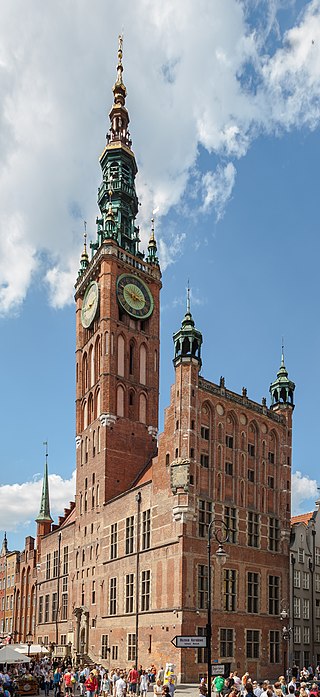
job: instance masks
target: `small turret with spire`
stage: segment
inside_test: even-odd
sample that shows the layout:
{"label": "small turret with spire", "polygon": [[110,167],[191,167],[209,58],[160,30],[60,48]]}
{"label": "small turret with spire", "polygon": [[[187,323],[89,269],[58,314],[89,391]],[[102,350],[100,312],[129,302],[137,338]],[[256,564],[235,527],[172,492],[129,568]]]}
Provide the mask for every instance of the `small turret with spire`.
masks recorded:
{"label": "small turret with spire", "polygon": [[1,557],[2,557],[6,556],[8,552],[8,548],[6,532],[5,531],[2,544],[1,553]]}
{"label": "small turret with spire", "polygon": [[173,361],[174,365],[177,366],[179,362],[192,359],[198,361],[200,370],[201,364],[201,355],[202,335],[200,331],[196,329],[194,320],[191,313],[190,304],[190,291],[189,282],[188,280],[187,295],[187,303],[186,312],[181,324],[181,328],[173,335],[174,347],[175,354]]}
{"label": "small turret with spire", "polygon": [[147,260],[150,264],[154,264],[159,265],[159,260],[157,256],[157,246],[155,238],[154,225],[154,217],[152,217],[151,220],[151,235],[149,240],[148,249],[148,253]]}
{"label": "small turret with spire", "polygon": [[42,490],[39,514],[36,519],[37,527],[37,547],[38,555],[40,552],[40,547],[41,539],[44,535],[48,534],[51,530],[51,525],[53,521],[50,512],[49,487],[48,476],[48,445],[47,441],[44,442],[45,450],[45,461],[43,481],[42,486]]}
{"label": "small turret with spire", "polygon": [[86,228],[87,224],[85,220],[84,222],[84,246],[82,254],[80,260],[80,268],[78,274],[78,276],[80,276],[84,273],[87,268],[89,264],[89,259],[87,251],[87,245],[86,243],[87,239],[87,235]]}
{"label": "small turret with spire", "polygon": [[284,357],[284,346],[282,342],[281,361],[280,367],[278,371],[276,380],[270,385],[271,405],[271,409],[280,408],[284,406],[289,406],[294,410],[294,404],[293,400],[295,387],[295,383],[289,379],[287,370],[285,366]]}

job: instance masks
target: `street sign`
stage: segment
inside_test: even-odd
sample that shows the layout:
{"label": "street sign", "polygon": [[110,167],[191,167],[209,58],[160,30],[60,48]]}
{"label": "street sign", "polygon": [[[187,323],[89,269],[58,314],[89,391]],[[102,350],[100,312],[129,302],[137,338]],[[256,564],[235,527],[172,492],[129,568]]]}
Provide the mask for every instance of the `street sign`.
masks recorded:
{"label": "street sign", "polygon": [[177,648],[206,648],[207,638],[206,636],[183,636],[175,636],[170,642]]}
{"label": "street sign", "polygon": [[212,676],[224,676],[225,672],[225,666],[224,664],[220,664],[214,663],[211,667],[211,672]]}

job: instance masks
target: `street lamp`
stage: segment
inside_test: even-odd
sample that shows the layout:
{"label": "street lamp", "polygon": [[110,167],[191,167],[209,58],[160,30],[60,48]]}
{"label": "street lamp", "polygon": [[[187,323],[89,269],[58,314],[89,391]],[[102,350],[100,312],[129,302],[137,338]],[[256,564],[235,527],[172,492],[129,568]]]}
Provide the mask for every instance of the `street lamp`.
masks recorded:
{"label": "street lamp", "polygon": [[[207,642],[207,665],[208,687],[208,697],[211,697],[211,681],[212,677],[211,658],[212,620],[211,585],[211,550],[212,528],[215,522],[214,517],[210,522],[208,528],[208,541],[207,545],[208,555],[208,597],[207,610],[208,608],[206,632]],[[214,530],[213,535],[218,544],[218,548],[215,553],[216,558],[221,567],[225,562],[227,556],[222,545],[228,542],[228,530],[226,525],[222,521],[220,527]]]}
{"label": "street lamp", "polygon": [[30,657],[30,648],[33,643],[33,634],[32,636],[31,632],[27,632],[29,633],[26,636],[26,641],[28,648],[28,657]]}
{"label": "street lamp", "polygon": [[[284,642],[288,642],[289,652],[290,654],[290,643],[292,632],[292,628],[289,624],[289,614],[288,607],[286,601],[281,601],[282,609],[280,613],[280,620],[284,623],[282,627],[282,637]],[[284,675],[287,676],[287,667],[286,663],[287,663],[286,657],[288,652],[284,651]],[[290,668],[290,661],[289,659],[288,675]]]}

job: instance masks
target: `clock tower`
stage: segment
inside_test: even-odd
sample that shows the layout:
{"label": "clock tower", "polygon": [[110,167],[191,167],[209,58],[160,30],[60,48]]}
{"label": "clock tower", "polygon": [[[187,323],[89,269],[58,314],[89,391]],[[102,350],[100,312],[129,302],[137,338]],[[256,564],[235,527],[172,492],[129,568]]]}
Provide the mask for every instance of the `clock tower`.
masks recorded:
{"label": "clock tower", "polygon": [[125,104],[126,90],[122,76],[122,37],[119,37],[117,76],[113,90],[114,100],[110,113],[110,127],[105,147],[100,158],[102,173],[102,183],[98,191],[98,202],[100,213],[96,221],[97,229],[96,240],[90,244],[91,259],[87,250],[86,235],[75,292],[76,306],[76,433],[77,455],[77,504],[80,514],[84,514],[129,489],[155,453],[157,445],[159,376],[159,298],[161,278],[153,226],[146,257],[139,249],[139,229],[136,224],[138,201],[135,188],[136,162],[128,129],[129,117]]}

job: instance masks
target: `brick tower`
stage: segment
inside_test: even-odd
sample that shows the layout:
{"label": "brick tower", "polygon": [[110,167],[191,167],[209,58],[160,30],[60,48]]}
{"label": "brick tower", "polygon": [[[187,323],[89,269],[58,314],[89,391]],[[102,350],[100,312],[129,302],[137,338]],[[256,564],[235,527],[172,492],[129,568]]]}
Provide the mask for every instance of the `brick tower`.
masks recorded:
{"label": "brick tower", "polygon": [[125,104],[126,92],[122,77],[122,38],[119,37],[117,77],[113,90],[114,100],[110,113],[110,126],[106,145],[100,158],[102,173],[102,183],[98,191],[100,215],[97,219],[97,240],[90,245],[92,253],[90,261],[85,241],[76,288],[76,414],[77,458],[77,504],[79,513],[84,514],[127,490],[155,453],[158,421],[159,360],[159,297],[161,278],[153,225],[146,258],[139,250],[139,230],[135,221],[138,210],[138,201],[135,188],[137,167],[128,129],[129,117]]}

